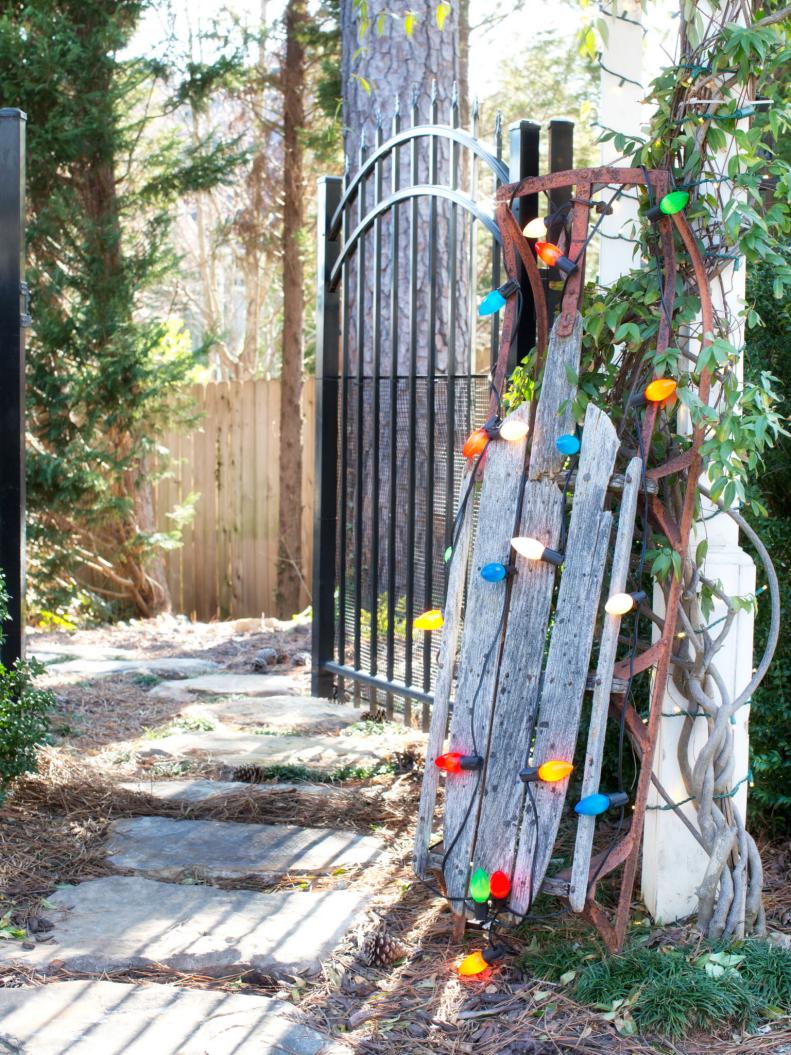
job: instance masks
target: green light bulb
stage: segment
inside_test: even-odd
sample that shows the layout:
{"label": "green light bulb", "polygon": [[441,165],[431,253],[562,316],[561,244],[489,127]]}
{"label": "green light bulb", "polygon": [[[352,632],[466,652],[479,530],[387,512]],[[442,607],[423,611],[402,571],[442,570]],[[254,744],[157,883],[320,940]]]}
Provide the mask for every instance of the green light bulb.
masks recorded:
{"label": "green light bulb", "polygon": [[481,903],[485,902],[489,899],[490,893],[490,882],[488,874],[481,868],[479,868],[474,871],[470,881],[470,895],[474,901]]}
{"label": "green light bulb", "polygon": [[448,546],[444,552],[444,563],[448,563],[451,558],[453,550],[452,546]]}
{"label": "green light bulb", "polygon": [[688,191],[682,190],[676,190],[669,193],[662,198],[659,204],[660,211],[668,216],[679,212],[685,208],[689,201],[690,196]]}

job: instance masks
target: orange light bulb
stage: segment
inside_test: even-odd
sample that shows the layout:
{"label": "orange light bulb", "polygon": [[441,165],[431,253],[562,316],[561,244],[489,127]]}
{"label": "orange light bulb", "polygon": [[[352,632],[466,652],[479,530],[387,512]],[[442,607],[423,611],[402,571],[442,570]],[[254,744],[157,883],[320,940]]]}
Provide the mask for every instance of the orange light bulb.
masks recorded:
{"label": "orange light bulb", "polygon": [[480,974],[488,969],[490,965],[487,962],[482,952],[477,950],[464,958],[458,967],[458,973],[462,976],[474,976]]}
{"label": "orange light bulb", "polygon": [[572,771],[574,767],[570,762],[561,760],[551,760],[542,764],[538,769],[538,773],[539,779],[545,782],[557,782],[566,778]]}
{"label": "orange light bulb", "polygon": [[535,245],[536,252],[539,257],[548,267],[552,267],[556,265],[558,260],[563,254],[561,249],[556,245],[550,242],[544,241],[537,241]]}
{"label": "orange light bulb", "polygon": [[444,620],[442,611],[438,609],[433,609],[424,612],[414,619],[413,628],[417,630],[430,631],[441,629],[444,624]]}
{"label": "orange light bulb", "polygon": [[490,439],[489,435],[485,429],[481,427],[474,430],[469,436],[465,442],[462,449],[462,453],[465,458],[470,458],[475,457],[484,451]]}
{"label": "orange light bulb", "polygon": [[677,382],[671,378],[658,378],[649,383],[644,392],[646,398],[649,402],[660,403],[668,399],[675,393],[677,386]]}

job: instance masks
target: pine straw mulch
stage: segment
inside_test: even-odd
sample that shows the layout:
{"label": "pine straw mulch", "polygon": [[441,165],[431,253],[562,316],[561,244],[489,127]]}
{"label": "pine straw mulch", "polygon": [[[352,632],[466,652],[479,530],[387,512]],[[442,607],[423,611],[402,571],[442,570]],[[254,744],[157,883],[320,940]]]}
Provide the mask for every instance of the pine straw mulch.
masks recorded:
{"label": "pine straw mulch", "polygon": [[[690,1037],[680,1045],[649,1038],[624,1038],[597,1013],[570,1000],[563,986],[524,976],[513,957],[481,979],[462,982],[454,968],[463,954],[483,945],[481,934],[469,933],[462,950],[451,941],[451,918],[443,903],[414,879],[411,867],[412,828],[419,792],[419,773],[377,779],[366,786],[336,788],[326,797],[306,791],[258,795],[254,790],[207,803],[169,803],[122,789],[54,749],[43,752],[40,774],[21,780],[0,813],[0,887],[19,915],[36,916],[41,901],[56,885],[108,874],[101,847],[112,819],[143,814],[350,827],[365,831],[377,825],[391,852],[386,865],[333,882],[373,890],[367,929],[383,929],[407,946],[406,957],[386,969],[368,967],[359,957],[366,930],[349,936],[315,979],[275,979],[256,972],[216,977],[180,973],[161,966],[100,976],[119,982],[152,983],[269,995],[292,1002],[315,1029],[346,1042],[359,1055],[556,1055],[567,1052],[613,1055],[775,1055],[791,1043],[789,1020],[772,1023],[766,1033],[741,1037]],[[522,937],[508,937],[516,952],[541,929],[564,941],[584,940],[590,933],[580,921],[566,914],[535,921]],[[28,971],[0,968],[0,986],[37,985],[84,975],[62,970],[47,980]],[[783,854],[778,865],[768,856],[770,914],[788,894]]]}
{"label": "pine straw mulch", "polygon": [[[35,904],[57,886],[118,873],[105,863],[104,845],[112,820],[127,817],[155,815],[185,819],[199,819],[339,828],[369,833],[375,825],[387,845],[409,826],[414,807],[412,797],[401,795],[399,781],[415,782],[410,773],[401,778],[374,778],[367,787],[307,785],[303,788],[261,792],[260,785],[202,802],[169,801],[121,787],[97,771],[51,747],[40,752],[38,773],[19,780],[0,811],[0,897],[14,902],[16,911],[35,912]],[[297,882],[302,887],[310,878],[300,874],[297,880],[286,875],[276,887],[269,883],[265,889],[285,889]],[[254,878],[248,883],[236,882],[232,885],[257,886]]]}

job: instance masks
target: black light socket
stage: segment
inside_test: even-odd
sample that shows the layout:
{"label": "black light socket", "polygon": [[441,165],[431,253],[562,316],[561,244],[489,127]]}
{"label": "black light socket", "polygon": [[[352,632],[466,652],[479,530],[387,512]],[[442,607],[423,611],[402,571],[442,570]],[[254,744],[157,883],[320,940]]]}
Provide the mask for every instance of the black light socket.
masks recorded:
{"label": "black light socket", "polygon": [[567,275],[569,275],[577,271],[577,264],[565,255],[561,255],[557,259],[554,266]]}
{"label": "black light socket", "polygon": [[480,770],[483,766],[483,757],[477,754],[475,755],[463,756],[460,760],[459,764],[461,770]]}

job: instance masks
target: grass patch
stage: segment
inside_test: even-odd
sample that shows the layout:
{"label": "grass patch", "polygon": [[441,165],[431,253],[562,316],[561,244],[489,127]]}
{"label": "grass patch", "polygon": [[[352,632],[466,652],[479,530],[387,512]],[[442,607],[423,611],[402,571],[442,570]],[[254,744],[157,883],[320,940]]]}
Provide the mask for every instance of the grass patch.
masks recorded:
{"label": "grass patch", "polygon": [[361,720],[350,725],[341,730],[341,735],[347,736],[360,735],[381,735],[387,733],[397,734],[404,730],[404,726],[392,721],[388,721],[378,722],[370,720]]}
{"label": "grass patch", "polygon": [[590,945],[557,943],[529,949],[521,963],[530,974],[568,985],[573,998],[596,1009],[623,1034],[654,1033],[676,1040],[692,1030],[754,1029],[763,1019],[772,1019],[788,1013],[791,1003],[791,953],[762,941],[752,940],[731,945],[726,949],[701,946],[647,948],[637,945],[616,956],[603,955],[600,948]]}
{"label": "grass patch", "polygon": [[366,765],[349,765],[331,770],[310,768],[302,765],[283,764],[261,765],[239,767],[233,774],[233,779],[243,779],[247,782],[258,783],[273,781],[288,783],[310,782],[315,783],[340,783],[351,780],[365,780],[378,775],[396,773],[397,765],[393,762],[376,762]]}
{"label": "grass patch", "polygon": [[144,728],[143,739],[154,740],[162,739],[179,732],[206,732],[215,730],[215,724],[210,720],[205,718],[185,716],[168,725],[156,728]]}
{"label": "grass patch", "polygon": [[130,681],[135,685],[142,688],[150,688],[159,684],[161,680],[157,675],[147,672],[136,672],[131,675]]}

